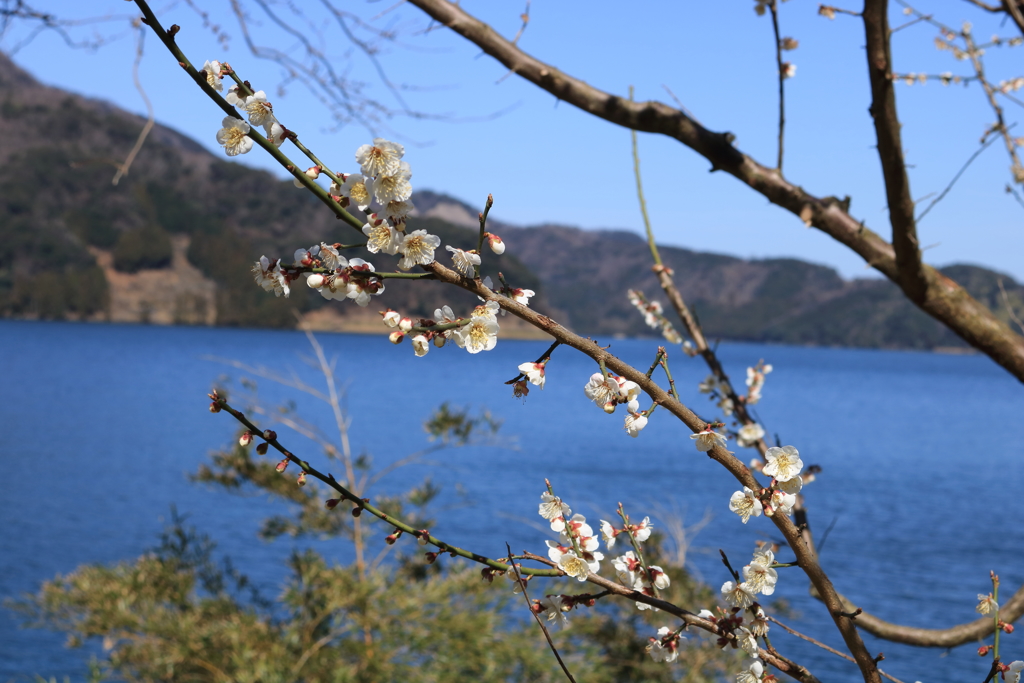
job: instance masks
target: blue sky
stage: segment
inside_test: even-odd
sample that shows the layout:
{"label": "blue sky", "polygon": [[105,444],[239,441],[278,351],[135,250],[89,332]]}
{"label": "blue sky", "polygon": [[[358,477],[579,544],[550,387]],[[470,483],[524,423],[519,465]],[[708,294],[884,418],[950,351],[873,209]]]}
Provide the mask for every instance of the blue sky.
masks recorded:
{"label": "blue sky", "polygon": [[[512,76],[501,80],[505,69],[458,36],[434,27],[413,7],[405,4],[376,18],[391,2],[345,3],[346,9],[401,36],[399,45],[380,43],[380,62],[393,82],[413,86],[402,93],[412,109],[441,116],[422,119],[397,117],[377,132],[406,144],[414,188],[444,191],[476,205],[493,192],[496,218],[519,224],[553,222],[591,228],[642,229],[633,183],[629,132],[587,115]],[[739,148],[769,166],[776,155],[777,87],[770,19],[756,16],[752,3],[641,2],[630,6],[601,0],[532,0],[530,24],[519,43],[524,50],[593,85],[624,96],[633,84],[637,98],[671,101],[666,85],[707,128],[734,132]],[[885,236],[889,232],[879,162],[875,152],[863,48],[863,27],[857,17],[839,16],[833,22],[817,15],[818,2],[792,0],[781,6],[782,34],[799,39],[800,48],[787,54],[798,70],[787,84],[786,177],[816,194],[852,197],[851,213]],[[674,140],[643,134],[639,141],[649,209],[660,242],[753,258],[789,256],[831,265],[848,278],[873,275],[856,255],[724,174],[710,174],[707,162]],[[1008,154],[997,142],[986,150],[919,227],[927,261],[939,266],[960,261],[985,265],[1024,281],[1024,209],[1003,189],[1010,179]],[[335,126],[323,105],[295,80],[284,86],[281,66],[254,57],[244,44],[228,2],[196,0],[231,37],[226,50],[186,2],[154,4],[164,23],[183,26],[177,40],[193,62],[226,59],[256,87],[266,90],[280,119],[337,171],[355,171],[354,150],[373,136],[363,125]],[[928,84],[896,87],[914,198],[941,191],[978,146],[979,138],[994,118],[979,88]],[[56,33],[44,32],[14,54],[15,61],[44,82],[110,101],[130,111],[145,112],[131,74],[136,41],[126,18],[73,29],[74,36],[111,35],[115,38],[97,50],[70,49]],[[159,121],[192,136],[215,151],[221,113],[189,81],[159,43],[149,35],[141,73]],[[894,34],[896,71],[970,74],[969,66],[934,48],[935,29],[921,23]],[[367,92],[393,108],[399,107],[369,64],[323,17],[311,21],[322,28],[322,48],[350,77],[366,81]],[[979,37],[1019,35],[966,3],[945,1],[916,6],[955,27],[970,18]],[[464,0],[461,5],[509,37],[518,31],[524,0]],[[120,0],[34,3],[60,16],[130,15],[135,7]],[[1023,47],[990,49],[985,59],[991,80],[1021,76]],[[298,45],[252,7],[250,29],[257,42],[295,54]],[[12,27],[0,42],[0,48],[10,52],[27,35],[25,25]],[[240,161],[280,173],[257,150]],[[1008,122],[1019,120],[1019,106],[1006,102]],[[893,26],[906,22],[899,5],[893,5]],[[288,3],[269,3],[285,15]],[[314,14],[317,4],[299,5]]]}

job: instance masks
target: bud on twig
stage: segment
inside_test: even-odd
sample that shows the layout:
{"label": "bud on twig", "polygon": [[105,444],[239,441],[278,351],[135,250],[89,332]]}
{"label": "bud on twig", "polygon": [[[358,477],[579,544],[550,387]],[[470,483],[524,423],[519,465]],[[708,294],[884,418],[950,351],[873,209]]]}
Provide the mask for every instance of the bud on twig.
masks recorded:
{"label": "bud on twig", "polygon": [[302,471],[298,476],[297,481],[297,485],[301,487],[306,484],[306,472]]}
{"label": "bud on twig", "polygon": [[239,445],[244,447],[249,445],[252,441],[252,436],[251,432],[247,431],[240,436],[239,441]]}
{"label": "bud on twig", "polygon": [[268,445],[267,441],[257,445],[256,450],[259,455],[265,455],[268,451]]}
{"label": "bud on twig", "polygon": [[333,510],[337,506],[341,499],[328,499],[325,504],[326,509]]}
{"label": "bud on twig", "polygon": [[[289,464],[289,460],[286,458],[280,461],[276,466],[276,471],[279,473],[283,473]],[[260,445],[265,445],[264,443]]]}

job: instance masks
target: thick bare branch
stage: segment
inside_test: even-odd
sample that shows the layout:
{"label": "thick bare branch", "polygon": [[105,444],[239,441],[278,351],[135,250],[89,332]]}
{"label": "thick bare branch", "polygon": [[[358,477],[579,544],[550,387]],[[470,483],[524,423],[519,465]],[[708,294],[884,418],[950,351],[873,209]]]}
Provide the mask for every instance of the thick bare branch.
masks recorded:
{"label": "thick bare branch", "polygon": [[890,45],[890,30],[888,22],[888,0],[866,0],[862,14],[866,37],[866,50],[872,97],[872,103],[869,110],[873,119],[885,185],[892,233],[892,243],[895,253],[897,282],[912,301],[919,304],[927,295],[928,283],[924,274],[914,215],[914,205],[903,155],[900,128],[892,79],[892,59]]}
{"label": "thick bare branch", "polygon": [[[520,76],[582,110],[621,126],[639,131],[658,133],[676,139],[708,159],[715,170],[724,170],[780,206],[852,249],[879,272],[900,285],[895,254],[892,245],[851,216],[834,197],[815,197],[784,179],[777,172],[758,163],[733,146],[731,134],[709,131],[684,112],[659,102],[636,102],[601,91],[526,54],[490,28],[447,0],[409,0],[434,19],[462,35]],[[924,296],[914,303],[1024,382],[1024,340],[955,282],[928,265],[923,265],[921,271],[926,284]]]}
{"label": "thick bare branch", "polygon": [[[504,309],[550,335],[564,345],[577,349],[619,375],[634,382],[653,400],[678,418],[695,433],[703,431],[708,425],[688,408],[641,371],[611,354],[594,341],[575,334],[552,319],[506,297],[497,294],[481,284],[479,280],[470,280],[436,262],[422,266],[434,274],[438,280],[458,286],[488,301],[495,301]],[[805,543],[797,526],[785,515],[773,515],[772,521],[781,532],[797,558],[797,562],[820,595],[824,596],[829,612],[861,670],[865,681],[881,683],[876,663],[867,650],[856,628],[850,619],[842,615],[843,606],[830,580],[818,563],[815,553]],[[716,446],[706,454],[724,467],[743,485],[754,489],[762,488],[746,465],[733,454],[721,446]]]}
{"label": "thick bare branch", "polygon": [[[950,648],[978,641],[993,634],[993,619],[986,616],[970,622],[943,629],[932,629],[911,627],[885,621],[862,610],[854,621],[858,627],[877,637],[891,641],[921,647]],[[999,619],[1007,623],[1013,623],[1024,614],[1024,585],[1006,602],[1000,601]],[[844,605],[843,610],[849,613],[859,611],[858,607],[844,596],[840,596]],[[816,592],[812,591],[812,595],[819,597]]]}

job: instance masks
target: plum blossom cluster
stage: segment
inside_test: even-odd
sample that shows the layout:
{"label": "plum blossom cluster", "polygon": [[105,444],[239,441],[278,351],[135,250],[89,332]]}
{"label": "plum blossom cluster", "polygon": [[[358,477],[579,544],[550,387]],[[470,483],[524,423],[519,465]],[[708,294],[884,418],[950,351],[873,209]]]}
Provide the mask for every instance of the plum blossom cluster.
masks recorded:
{"label": "plum blossom cluster", "polygon": [[650,327],[659,331],[670,344],[680,344],[684,341],[673,325],[663,313],[662,305],[657,301],[648,301],[642,291],[630,289],[627,293],[629,301],[644,317],[645,323]]}
{"label": "plum blossom cluster", "polygon": [[772,364],[767,364],[761,359],[755,367],[748,367],[747,372],[746,384],[748,388],[747,395],[745,401],[747,405],[755,405],[760,401],[766,375],[772,372],[773,368]]}
{"label": "plum blossom cluster", "polygon": [[640,388],[636,383],[610,373],[597,372],[593,374],[584,388],[585,395],[598,406],[602,408],[606,413],[613,414],[618,404],[627,404],[637,399],[640,393]]}
{"label": "plum blossom cluster", "polygon": [[388,337],[393,344],[400,344],[406,336],[412,335],[412,345],[416,356],[421,357],[427,354],[431,344],[439,348],[445,346],[449,340],[472,354],[492,350],[496,346],[499,327],[496,314],[500,306],[495,302],[491,301],[475,307],[468,318],[456,318],[451,308],[447,305],[435,310],[433,319],[420,318],[415,326],[412,319],[403,316],[390,308],[380,312],[387,327],[396,328]]}
{"label": "plum blossom cluster", "polygon": [[790,515],[805,479],[801,474],[803,462],[797,449],[791,446],[769,448],[764,455],[766,463],[760,472],[773,478],[769,486],[755,491],[745,486],[730,497],[729,509],[738,515],[745,525],[752,516],[757,517],[764,513],[767,517],[776,514]]}

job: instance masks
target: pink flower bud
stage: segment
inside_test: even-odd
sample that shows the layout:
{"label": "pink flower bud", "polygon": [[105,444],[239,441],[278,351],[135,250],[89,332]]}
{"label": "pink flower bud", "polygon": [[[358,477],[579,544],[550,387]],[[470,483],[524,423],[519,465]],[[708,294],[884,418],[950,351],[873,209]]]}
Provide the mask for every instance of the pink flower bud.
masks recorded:
{"label": "pink flower bud", "polygon": [[1004,622],[1000,622],[1000,627],[1004,632],[1009,634],[1014,632],[1014,628],[1013,624],[1006,623]]}
{"label": "pink flower bud", "polygon": [[396,531],[385,538],[385,542],[389,545],[393,545],[397,541],[400,536],[402,532],[400,530],[396,530]]}
{"label": "pink flower bud", "polygon": [[351,512],[352,516],[356,518],[360,517],[363,508],[357,506],[353,508]]}
{"label": "pink flower bud", "polygon": [[408,333],[412,329],[413,325],[413,321],[407,317],[402,317],[398,323],[398,328],[404,333]]}
{"label": "pink flower bud", "polygon": [[500,255],[504,253],[505,249],[505,245],[499,236],[490,233],[486,233],[486,238],[490,248],[494,253]]}
{"label": "pink flower bud", "polygon": [[423,530],[418,531],[418,545],[425,545],[428,543],[429,531]]}
{"label": "pink flower bud", "polygon": [[481,570],[481,575],[483,580],[487,581],[489,583],[493,583],[494,573],[492,569],[486,567]]}
{"label": "pink flower bud", "polygon": [[433,564],[436,560],[439,554],[435,552],[425,552],[425,556],[427,564]]}
{"label": "pink flower bud", "polygon": [[271,441],[276,439],[277,435],[275,431],[269,429],[264,431],[263,436],[267,441]]}
{"label": "pink flower bud", "polygon": [[256,450],[259,455],[265,455],[268,451],[268,443],[264,442],[257,445]]}
{"label": "pink flower bud", "polygon": [[325,504],[326,509],[333,510],[337,506],[341,499],[328,499]]}
{"label": "pink flower bud", "polygon": [[304,172],[306,176],[312,179],[316,179],[320,176],[321,168],[318,166],[314,166],[309,168]]}
{"label": "pink flower bud", "polygon": [[306,471],[301,471],[297,479],[297,485],[300,486],[304,486],[306,482]]}
{"label": "pink flower bud", "polygon": [[252,436],[251,432],[247,431],[240,436],[239,441],[239,445],[244,447],[249,445],[252,441]]}
{"label": "pink flower bud", "polygon": [[390,343],[396,344],[400,344],[403,340],[405,336],[403,332],[397,331],[390,333],[389,338]]}
{"label": "pink flower bud", "polygon": [[990,646],[986,645],[984,645],[978,648],[978,655],[981,656],[986,656],[990,650]]}
{"label": "pink flower bud", "polygon": [[[278,473],[283,473],[289,464],[289,459],[285,458],[278,463],[275,468]],[[264,443],[260,445],[265,445]]]}
{"label": "pink flower bud", "polygon": [[448,339],[441,334],[437,334],[437,335],[433,337],[433,344],[438,348],[444,347]]}
{"label": "pink flower bud", "polygon": [[217,401],[211,403],[209,409],[211,413],[217,413],[221,411],[221,407]]}

